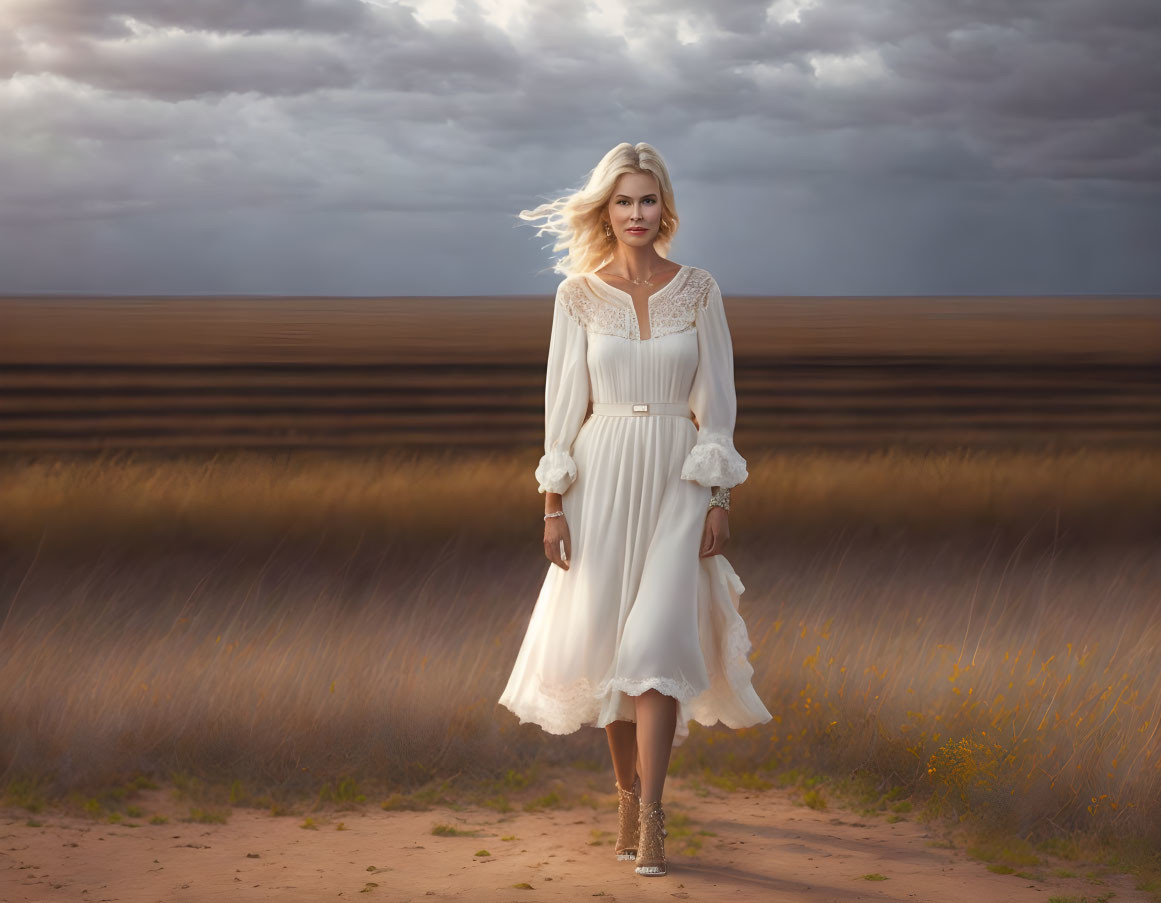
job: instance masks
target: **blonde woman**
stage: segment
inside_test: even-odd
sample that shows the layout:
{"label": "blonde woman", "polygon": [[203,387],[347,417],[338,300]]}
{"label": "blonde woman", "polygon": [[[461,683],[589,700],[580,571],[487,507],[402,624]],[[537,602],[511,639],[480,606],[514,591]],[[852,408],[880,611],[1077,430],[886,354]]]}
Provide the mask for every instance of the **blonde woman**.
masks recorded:
{"label": "blonde woman", "polygon": [[635,860],[637,875],[666,875],[662,794],[671,751],[688,737],[688,721],[741,728],[772,720],[751,682],[750,639],[737,607],[743,584],[721,553],[727,540],[730,489],[748,478],[746,462],[732,445],[736,411],[732,345],[719,286],[706,270],[665,258],[678,224],[670,176],[657,150],[645,143],[621,143],[606,154],[578,192],[519,214],[559,238],[553,249],[568,251],[554,269],[565,276],[556,291],[547,365],[544,453],[534,473],[545,499],[544,551],[551,563],[500,702],[519,718],[555,734],[570,734],[586,724],[606,730],[619,797],[617,859]]}

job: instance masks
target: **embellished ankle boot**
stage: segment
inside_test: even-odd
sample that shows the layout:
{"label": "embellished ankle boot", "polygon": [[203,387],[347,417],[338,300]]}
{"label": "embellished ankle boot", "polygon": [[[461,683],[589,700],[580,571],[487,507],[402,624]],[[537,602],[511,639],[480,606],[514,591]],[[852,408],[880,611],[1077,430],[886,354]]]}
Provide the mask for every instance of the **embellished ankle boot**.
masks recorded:
{"label": "embellished ankle boot", "polygon": [[618,815],[618,835],[615,847],[615,852],[618,860],[634,860],[637,852],[639,832],[640,776],[636,775],[632,788],[627,790],[620,787],[619,783],[614,783],[619,794]]}
{"label": "embellished ankle boot", "polygon": [[668,832],[664,829],[665,814],[660,800],[640,803],[639,845],[635,872],[640,875],[649,876],[661,876],[667,874],[667,869],[664,850],[664,839]]}

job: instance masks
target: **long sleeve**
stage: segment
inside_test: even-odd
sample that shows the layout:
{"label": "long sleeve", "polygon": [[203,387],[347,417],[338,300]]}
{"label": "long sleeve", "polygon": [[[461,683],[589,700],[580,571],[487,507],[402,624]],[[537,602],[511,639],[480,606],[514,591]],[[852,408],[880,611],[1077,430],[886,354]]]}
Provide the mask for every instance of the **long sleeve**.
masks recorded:
{"label": "long sleeve", "polygon": [[697,310],[696,320],[699,361],[690,392],[690,407],[698,421],[698,439],[683,463],[681,478],[694,481],[706,487],[734,487],[748,478],[746,460],[734,449],[733,438],[736,416],[736,401],[732,344],[720,288],[711,277],[706,304]]}
{"label": "long sleeve", "polygon": [[562,282],[557,290],[549,346],[545,390],[545,451],[535,471],[539,493],[550,492],[564,494],[577,477],[577,467],[572,455],[572,446],[587,412],[590,396],[590,383],[587,361],[587,334],[583,325],[571,314],[567,304],[566,282]]}

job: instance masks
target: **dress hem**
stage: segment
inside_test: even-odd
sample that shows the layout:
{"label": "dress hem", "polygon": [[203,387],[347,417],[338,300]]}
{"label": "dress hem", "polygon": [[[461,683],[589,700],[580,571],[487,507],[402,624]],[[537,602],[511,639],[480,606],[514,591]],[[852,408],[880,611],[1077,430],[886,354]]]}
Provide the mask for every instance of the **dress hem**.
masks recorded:
{"label": "dress hem", "polygon": [[[612,677],[596,685],[586,678],[558,686],[538,685],[536,695],[544,702],[521,706],[507,690],[498,701],[515,714],[520,724],[531,723],[554,735],[568,735],[586,726],[603,728],[613,721],[626,719],[605,716],[611,702],[612,693],[619,691],[632,696],[652,687],[677,699],[678,713],[673,746],[680,746],[689,735],[688,724],[691,720],[707,728],[720,723],[731,729],[741,729],[767,723],[773,719],[752,685],[753,667],[748,657],[752,647],[746,624],[736,609],[724,639],[724,670],[710,674],[709,686],[699,689],[683,679],[663,677],[636,678]],[[744,592],[744,585],[723,556],[713,556],[719,559],[718,575],[737,596]]]}

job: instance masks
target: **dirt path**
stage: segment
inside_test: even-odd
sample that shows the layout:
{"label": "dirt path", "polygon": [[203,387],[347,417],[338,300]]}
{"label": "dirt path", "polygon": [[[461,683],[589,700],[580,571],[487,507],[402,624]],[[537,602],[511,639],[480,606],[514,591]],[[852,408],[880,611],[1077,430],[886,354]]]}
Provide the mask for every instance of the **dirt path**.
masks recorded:
{"label": "dirt path", "polygon": [[[502,814],[476,807],[387,812],[375,806],[315,818],[317,830],[303,829],[303,816],[273,817],[264,811],[236,808],[226,824],[197,824],[172,818],[168,824],[131,827],[44,814],[36,816],[43,826],[29,826],[27,812],[0,809],[0,902],[81,900],[181,903],[225,901],[311,901],[349,897],[388,901],[570,901],[600,897],[608,901],[715,900],[809,903],[860,901],[929,901],[933,903],[1045,903],[1056,894],[1094,901],[1113,890],[1116,903],[1144,903],[1150,899],[1128,875],[1107,875],[1099,884],[1090,879],[1053,877],[1053,866],[1027,867],[1042,881],[994,873],[959,850],[930,845],[939,839],[920,824],[802,807],[784,790],[699,796],[677,777],[666,784],[666,807],[671,823],[669,876],[657,878],[636,877],[632,863],[614,859],[615,793],[596,811],[588,807]],[[431,827],[440,823],[478,832],[470,836],[435,836]],[[148,812],[165,811],[167,795],[157,790],[141,806]],[[688,836],[702,841],[696,855],[678,852]],[[1082,876],[1088,869],[1060,862]]]}

